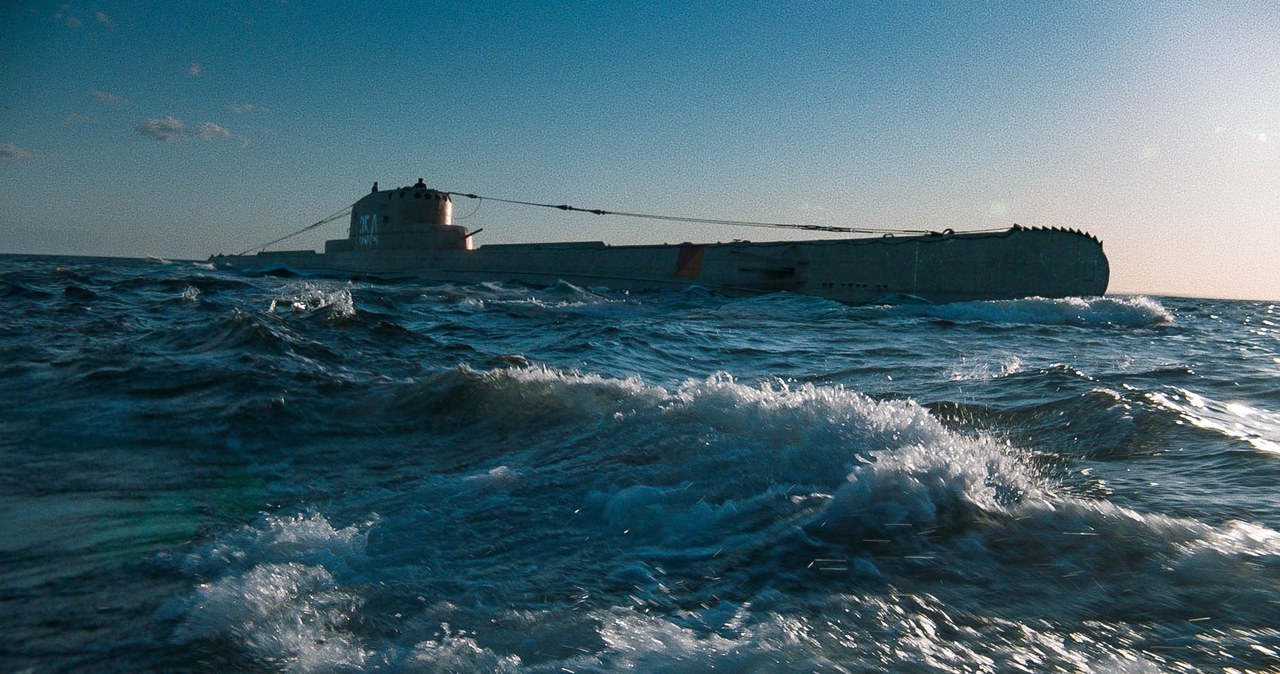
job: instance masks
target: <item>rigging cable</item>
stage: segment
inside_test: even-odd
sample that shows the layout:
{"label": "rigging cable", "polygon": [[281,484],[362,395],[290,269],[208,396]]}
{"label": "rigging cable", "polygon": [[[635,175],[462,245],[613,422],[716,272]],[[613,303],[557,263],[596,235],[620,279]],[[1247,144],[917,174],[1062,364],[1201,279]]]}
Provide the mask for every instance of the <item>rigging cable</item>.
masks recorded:
{"label": "rigging cable", "polygon": [[478,213],[483,205],[483,200],[477,200],[475,207],[468,214],[454,218],[456,220],[464,220],[470,218]]}
{"label": "rigging cable", "polygon": [[858,228],[818,225],[745,221],[689,217],[616,211],[582,208],[564,204],[547,204],[492,197],[485,197],[474,194],[449,191],[445,194],[479,200],[487,199],[510,204],[550,208],[566,211],[582,212],[598,215],[609,215],[677,222],[734,226],[791,229],[828,232],[874,234],[889,233],[920,234],[930,234],[933,230],[871,228]]}
{"label": "rigging cable", "polygon": [[[549,204],[494,197],[486,197],[471,193],[444,191],[448,195],[473,199],[481,202],[485,199],[510,204],[587,213],[597,215],[608,215],[675,222],[766,228],[789,229],[838,233],[883,234],[888,237],[895,233],[910,234],[941,234],[933,230],[897,228],[860,228],[791,223],[762,222],[692,217],[583,208],[564,204]],[[249,248],[239,254],[245,255],[254,250],[261,251],[270,246],[326,224],[350,213],[353,206],[349,206],[315,223],[261,245]],[[482,204],[478,203],[473,211],[460,219],[468,218],[476,214]],[[1003,228],[984,230],[967,230],[973,232],[1004,231]]]}
{"label": "rigging cable", "polygon": [[252,247],[240,253],[239,255],[246,255],[251,251],[256,249],[260,252],[269,246],[283,241],[330,222],[351,212],[352,206],[348,206],[340,211],[333,214],[317,222],[291,233],[259,246]]}

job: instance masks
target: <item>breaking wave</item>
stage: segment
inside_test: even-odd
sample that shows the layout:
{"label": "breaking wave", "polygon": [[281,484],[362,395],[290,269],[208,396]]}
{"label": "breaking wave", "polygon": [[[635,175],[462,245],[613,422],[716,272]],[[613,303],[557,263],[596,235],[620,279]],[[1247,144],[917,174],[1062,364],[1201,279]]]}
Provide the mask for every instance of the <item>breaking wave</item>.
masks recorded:
{"label": "breaking wave", "polygon": [[1156,300],[1145,297],[1107,297],[1085,298],[1074,297],[1061,299],[1032,298],[1012,300],[968,302],[939,305],[904,305],[888,307],[884,311],[896,316],[919,317],[959,322],[974,321],[1028,325],[1106,326],[1135,327],[1165,325],[1174,322],[1174,315]]}
{"label": "breaking wave", "polygon": [[[643,382],[532,366],[479,371],[461,367],[431,380],[402,404],[413,410],[463,414],[473,440],[500,442],[509,429],[546,424],[555,434],[522,433],[527,444],[391,487],[364,485],[339,526],[316,511],[273,514],[193,551],[181,562],[184,572],[206,580],[172,610],[179,641],[228,640],[263,664],[304,672],[347,667],[476,671],[663,669],[852,667],[872,671],[928,670],[965,671],[976,662],[995,669],[1134,667],[1157,671],[1178,662],[1146,651],[1127,625],[1151,616],[1192,626],[1225,610],[1241,630],[1227,635],[1190,629],[1185,636],[1196,649],[1276,642],[1269,610],[1280,598],[1280,533],[1238,522],[1219,527],[1071,496],[1038,469],[1027,450],[990,436],[952,431],[913,401],[878,401],[840,386],[737,381],[725,372],[668,389]],[[517,411],[516,419],[501,423],[490,417],[499,408]],[[998,583],[1000,597],[984,594]]]}

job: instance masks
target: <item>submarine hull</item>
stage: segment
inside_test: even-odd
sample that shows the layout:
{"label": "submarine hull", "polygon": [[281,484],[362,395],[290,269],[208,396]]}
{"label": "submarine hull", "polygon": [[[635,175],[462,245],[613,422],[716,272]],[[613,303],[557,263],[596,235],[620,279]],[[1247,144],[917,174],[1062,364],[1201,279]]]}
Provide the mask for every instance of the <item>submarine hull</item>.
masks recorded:
{"label": "submarine hull", "polygon": [[581,286],[637,291],[699,286],[731,297],[787,291],[855,304],[912,301],[938,303],[1042,297],[1095,296],[1106,292],[1110,269],[1100,241],[1080,231],[1015,227],[1006,231],[781,242],[750,242],[613,246],[598,242],[541,243],[496,245],[439,249],[409,245],[331,246],[323,254],[312,251],[284,251],[210,258],[219,267],[261,272],[282,270],[321,275],[468,283],[494,281],[546,286],[562,281]]}

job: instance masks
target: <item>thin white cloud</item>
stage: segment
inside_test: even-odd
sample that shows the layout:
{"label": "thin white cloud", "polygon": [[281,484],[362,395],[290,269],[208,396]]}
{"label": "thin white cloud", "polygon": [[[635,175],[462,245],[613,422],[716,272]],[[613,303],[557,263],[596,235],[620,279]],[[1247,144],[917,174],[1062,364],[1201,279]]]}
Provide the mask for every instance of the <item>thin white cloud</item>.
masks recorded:
{"label": "thin white cloud", "polygon": [[118,106],[124,107],[129,105],[129,102],[125,99],[110,93],[95,89],[89,92],[96,100],[105,105]]}
{"label": "thin white cloud", "polygon": [[203,71],[203,66],[198,63],[192,63],[187,68],[186,72],[189,77],[198,77],[202,75]]}
{"label": "thin white cloud", "polygon": [[242,147],[246,147],[250,144],[247,138],[233,133],[224,127],[212,122],[201,122],[197,128],[196,135],[204,140],[228,140],[235,141]]}
{"label": "thin white cloud", "polygon": [[236,114],[257,113],[269,113],[268,108],[246,103],[238,103],[236,104],[230,104],[226,106],[226,109]]}
{"label": "thin white cloud", "polygon": [[75,127],[84,124],[90,124],[94,122],[90,117],[76,113],[74,113],[67,116],[63,121],[63,126],[68,127]]}
{"label": "thin white cloud", "polygon": [[105,12],[95,9],[90,11],[91,19],[82,18],[82,10],[68,3],[64,3],[52,16],[53,20],[70,28],[77,29],[84,27],[87,20],[108,28],[115,27],[110,18]]}
{"label": "thin white cloud", "polygon": [[57,12],[53,16],[54,20],[67,26],[73,28],[80,28],[83,24],[83,20],[78,17],[70,4],[63,4]]}
{"label": "thin white cloud", "polygon": [[198,139],[208,141],[218,141],[225,140],[236,141],[240,146],[245,147],[249,145],[248,140],[213,122],[200,122],[192,129],[188,129],[182,121],[172,116],[167,116],[163,118],[147,118],[140,121],[135,128],[141,135],[166,143],[171,143],[187,138]]}
{"label": "thin white cloud", "polygon": [[68,3],[63,3],[52,16],[53,20],[70,28],[76,29],[81,28],[90,20],[106,27],[115,27],[106,13],[96,9],[90,11],[91,19],[83,18],[84,11]]}
{"label": "thin white cloud", "polygon": [[207,140],[217,139],[228,140],[232,138],[232,134],[224,128],[214,123],[208,122],[201,122],[196,133],[201,138]]}
{"label": "thin white cloud", "polygon": [[147,118],[140,121],[135,128],[140,134],[165,143],[171,143],[185,136],[187,132],[182,122],[171,116],[162,119],[154,118]]}
{"label": "thin white cloud", "polygon": [[13,144],[0,144],[0,161],[22,161],[36,159],[35,155]]}

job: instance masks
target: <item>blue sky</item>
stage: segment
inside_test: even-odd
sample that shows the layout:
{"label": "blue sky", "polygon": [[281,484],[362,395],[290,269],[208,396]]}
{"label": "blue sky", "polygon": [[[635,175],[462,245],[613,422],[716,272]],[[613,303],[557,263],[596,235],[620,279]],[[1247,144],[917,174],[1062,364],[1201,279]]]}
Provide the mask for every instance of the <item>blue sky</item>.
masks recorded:
{"label": "blue sky", "polygon": [[[679,215],[868,227],[973,229],[1020,224],[1084,228],[1102,238],[1112,262],[1112,291],[1280,300],[1280,48],[1280,11],[1272,2],[690,3],[686,2],[364,3],[234,0],[219,3],[9,2],[0,9],[0,251],[198,258],[246,249],[321,219],[361,196],[375,179],[385,187],[425,179],[433,187],[507,198]],[[584,239],[623,243],[813,237],[808,233],[683,225],[537,210],[461,199],[454,205],[459,224],[486,228],[479,243]],[[286,245],[307,248],[346,231],[341,221]]]}

